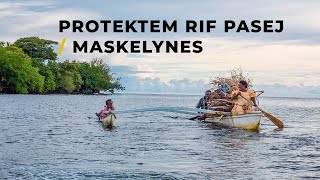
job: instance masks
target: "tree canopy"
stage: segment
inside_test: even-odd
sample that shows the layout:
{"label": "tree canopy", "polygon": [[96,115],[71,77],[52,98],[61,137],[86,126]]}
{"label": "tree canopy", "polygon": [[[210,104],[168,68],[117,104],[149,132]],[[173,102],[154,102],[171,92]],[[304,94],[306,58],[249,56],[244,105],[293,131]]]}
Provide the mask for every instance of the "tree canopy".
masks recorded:
{"label": "tree canopy", "polygon": [[57,62],[57,53],[54,52],[54,46],[58,43],[51,40],[41,39],[37,37],[27,37],[25,38],[21,38],[12,44],[4,42],[0,42],[0,92],[13,93],[82,93],[89,94],[96,93],[102,90],[109,90],[110,92],[114,92],[114,90],[124,90],[119,78],[114,77],[108,65],[101,59],[94,59],[87,62],[71,61]]}
{"label": "tree canopy", "polygon": [[18,93],[32,93],[36,92],[41,93],[43,92],[44,82],[44,77],[38,73],[38,68],[32,66],[32,62],[31,58],[27,55],[20,49],[14,46],[10,46],[6,47],[0,47],[0,71],[1,83],[0,87],[1,93],[3,90],[11,92],[10,91]]}
{"label": "tree canopy", "polygon": [[54,45],[59,44],[56,42],[51,40],[41,39],[37,37],[24,37],[26,38],[21,38],[16,41],[13,45],[21,49],[32,58],[34,58],[42,60],[42,61],[47,60],[51,60],[55,61],[57,58],[57,53],[54,52],[53,44]]}

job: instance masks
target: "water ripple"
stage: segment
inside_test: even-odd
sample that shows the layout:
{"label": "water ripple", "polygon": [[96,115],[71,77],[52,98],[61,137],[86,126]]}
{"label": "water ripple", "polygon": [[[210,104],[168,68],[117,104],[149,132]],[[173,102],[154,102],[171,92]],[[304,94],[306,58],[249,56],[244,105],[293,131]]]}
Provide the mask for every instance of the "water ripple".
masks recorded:
{"label": "water ripple", "polygon": [[[0,125],[0,173],[2,178],[13,179],[258,179],[279,179],[320,178],[320,128],[319,124],[320,114],[320,99],[261,98],[260,103],[263,108],[285,122],[286,128],[278,130],[269,120],[265,119],[259,132],[246,131],[239,129],[224,128],[189,120],[190,116],[163,112],[150,112],[119,115],[114,129],[106,129],[95,117],[94,113],[103,107],[106,97],[102,96],[67,95],[0,95]],[[165,95],[161,96],[145,95],[112,95],[117,110],[153,106],[185,106],[192,107],[199,97],[195,96],[177,96]]]}

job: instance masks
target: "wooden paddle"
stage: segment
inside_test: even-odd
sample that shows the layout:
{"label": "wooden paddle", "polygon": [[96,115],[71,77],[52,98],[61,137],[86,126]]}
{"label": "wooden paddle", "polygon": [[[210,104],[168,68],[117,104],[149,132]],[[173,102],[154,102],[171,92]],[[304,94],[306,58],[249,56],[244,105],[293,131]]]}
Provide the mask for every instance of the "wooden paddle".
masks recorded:
{"label": "wooden paddle", "polygon": [[[284,126],[283,122],[275,117],[269,113],[263,110],[257,106],[255,107],[262,112],[265,116],[277,126],[280,128],[283,128]],[[252,102],[247,99],[240,94],[240,96],[250,103],[252,106]]]}

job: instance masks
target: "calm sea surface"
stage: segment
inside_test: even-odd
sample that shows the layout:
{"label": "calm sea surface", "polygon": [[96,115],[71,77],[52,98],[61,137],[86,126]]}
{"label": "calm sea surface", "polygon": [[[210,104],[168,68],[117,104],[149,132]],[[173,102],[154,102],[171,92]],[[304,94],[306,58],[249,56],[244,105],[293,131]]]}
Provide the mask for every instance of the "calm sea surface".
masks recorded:
{"label": "calm sea surface", "polygon": [[265,118],[259,133],[236,129],[216,128],[200,122],[188,120],[192,116],[167,112],[152,112],[120,114],[113,130],[105,129],[97,120],[94,113],[102,108],[107,98],[112,98],[117,110],[161,106],[173,106],[194,107],[200,96],[166,95],[123,95],[101,96],[69,95],[0,95],[0,178],[9,179],[152,179],[283,179],[320,178],[320,99],[276,98],[260,98],[260,106],[280,119],[285,123],[286,128],[280,130]]}

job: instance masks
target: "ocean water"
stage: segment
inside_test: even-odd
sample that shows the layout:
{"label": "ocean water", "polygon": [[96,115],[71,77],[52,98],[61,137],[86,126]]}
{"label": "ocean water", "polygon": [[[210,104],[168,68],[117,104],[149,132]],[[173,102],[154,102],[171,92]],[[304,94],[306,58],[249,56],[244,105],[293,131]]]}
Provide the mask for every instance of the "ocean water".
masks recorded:
{"label": "ocean water", "polygon": [[194,107],[200,97],[183,95],[122,95],[100,96],[74,95],[0,95],[0,179],[7,179],[175,179],[285,179],[320,178],[320,99],[286,98],[260,98],[260,107],[282,120],[285,125],[285,129],[279,129],[265,118],[259,132],[254,132],[237,129],[217,128],[201,122],[188,120],[192,116],[170,112],[150,112],[123,114],[119,114],[115,126],[112,130],[104,128],[98,121],[94,114],[102,108],[105,100],[109,98],[113,99],[116,110],[161,106],[173,106]]}

